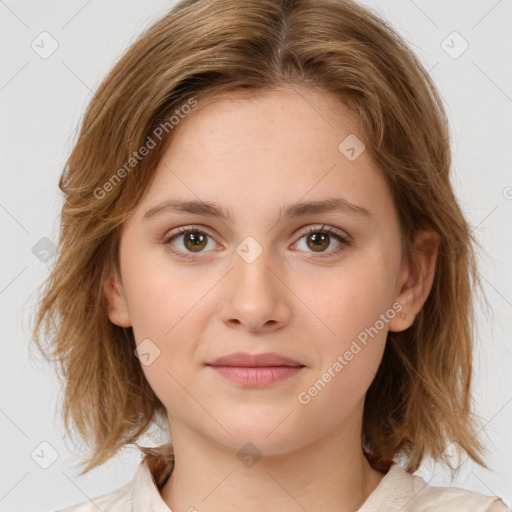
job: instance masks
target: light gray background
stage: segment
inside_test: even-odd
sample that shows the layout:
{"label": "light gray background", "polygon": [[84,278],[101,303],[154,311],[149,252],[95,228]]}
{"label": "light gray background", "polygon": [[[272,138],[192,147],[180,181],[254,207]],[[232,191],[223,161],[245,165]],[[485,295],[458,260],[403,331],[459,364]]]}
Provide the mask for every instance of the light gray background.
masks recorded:
{"label": "light gray background", "polygon": [[[0,219],[2,242],[0,277],[1,342],[0,375],[0,511],[48,511],[84,501],[124,485],[133,475],[141,458],[135,449],[128,449],[113,460],[80,478],[70,468],[76,457],[67,441],[59,416],[60,384],[50,365],[30,363],[28,352],[34,288],[48,275],[49,264],[39,260],[31,250],[44,236],[56,243],[61,198],[57,183],[86,104],[104,76],[138,34],[170,8],[173,2],[158,0],[135,1],[119,0],[72,0],[66,1],[0,0],[1,73],[0,78],[0,137],[2,178],[0,190]],[[454,183],[458,199],[486,253],[480,255],[480,272],[494,315],[488,320],[479,313],[480,332],[475,358],[475,391],[479,412],[487,424],[479,436],[488,443],[490,472],[467,460],[454,483],[438,465],[425,463],[417,472],[433,485],[455,485],[502,497],[509,507],[512,503],[512,342],[512,290],[510,221],[512,213],[512,30],[512,0],[455,1],[397,0],[390,2],[367,0],[361,3],[375,9],[391,21],[423,61],[438,86],[449,113],[452,131]],[[43,30],[49,32],[60,47],[45,60],[30,47]],[[45,470],[38,463],[50,462],[51,450],[43,446],[44,458],[36,458],[44,441],[56,449],[57,459]],[[464,42],[452,34],[456,30],[470,47],[455,59]],[[153,444],[165,441],[166,432],[155,427],[154,432],[160,436]]]}

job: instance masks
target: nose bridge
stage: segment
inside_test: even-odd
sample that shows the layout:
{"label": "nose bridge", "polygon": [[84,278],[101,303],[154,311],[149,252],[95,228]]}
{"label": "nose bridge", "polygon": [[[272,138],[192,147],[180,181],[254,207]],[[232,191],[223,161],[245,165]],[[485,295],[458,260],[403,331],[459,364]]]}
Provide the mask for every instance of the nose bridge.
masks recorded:
{"label": "nose bridge", "polygon": [[248,236],[236,247],[236,254],[234,258],[235,265],[235,269],[233,277],[235,287],[238,292],[253,294],[262,291],[272,294],[275,277],[270,270],[275,264],[275,260],[272,249],[268,246],[264,240],[256,240],[253,236]]}
{"label": "nose bridge", "polygon": [[257,330],[267,324],[278,325],[285,321],[289,314],[289,306],[286,302],[283,285],[276,276],[280,273],[275,256],[272,249],[252,237],[246,237],[236,248],[236,252],[233,256],[233,271],[229,273],[228,288],[221,309],[221,315],[224,322],[234,322],[243,324],[251,330]]}

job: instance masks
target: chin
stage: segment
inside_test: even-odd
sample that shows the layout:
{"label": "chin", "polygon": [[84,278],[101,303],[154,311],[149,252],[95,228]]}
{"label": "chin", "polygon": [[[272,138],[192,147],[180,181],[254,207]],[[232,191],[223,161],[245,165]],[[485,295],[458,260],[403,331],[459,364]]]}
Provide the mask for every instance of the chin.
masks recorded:
{"label": "chin", "polygon": [[282,417],[277,421],[272,423],[271,427],[269,423],[255,420],[251,425],[245,425],[222,423],[232,436],[232,437],[223,430],[220,438],[214,439],[220,444],[225,447],[238,453],[247,453],[251,455],[270,456],[276,456],[285,454],[298,448],[296,445],[297,439],[297,431],[291,432],[289,426],[279,425],[283,418]]}

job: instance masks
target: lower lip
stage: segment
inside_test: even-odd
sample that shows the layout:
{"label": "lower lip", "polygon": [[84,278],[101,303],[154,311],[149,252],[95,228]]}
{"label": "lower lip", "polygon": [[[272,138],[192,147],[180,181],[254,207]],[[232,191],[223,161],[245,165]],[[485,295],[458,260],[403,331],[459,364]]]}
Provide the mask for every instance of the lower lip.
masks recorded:
{"label": "lower lip", "polygon": [[217,372],[226,378],[245,387],[263,387],[274,383],[295,376],[303,367],[276,366],[270,367],[242,367],[220,366],[210,366]]}

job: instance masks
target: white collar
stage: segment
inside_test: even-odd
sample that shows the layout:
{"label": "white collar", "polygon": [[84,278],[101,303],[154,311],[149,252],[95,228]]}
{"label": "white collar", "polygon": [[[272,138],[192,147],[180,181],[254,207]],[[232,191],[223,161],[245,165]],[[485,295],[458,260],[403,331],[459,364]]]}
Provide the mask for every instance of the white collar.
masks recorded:
{"label": "white collar", "polygon": [[[382,505],[393,505],[405,502],[412,492],[418,492],[427,484],[419,477],[408,473],[397,463],[393,463],[389,470],[384,476],[379,484],[367,499],[358,512],[366,512],[372,510],[380,510]],[[141,461],[131,484],[133,512],[145,512],[149,510],[153,512],[172,512],[161,496],[159,489],[147,463],[147,455]],[[403,491],[390,496],[389,489],[400,489]],[[155,475],[157,479],[163,475]]]}

